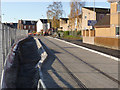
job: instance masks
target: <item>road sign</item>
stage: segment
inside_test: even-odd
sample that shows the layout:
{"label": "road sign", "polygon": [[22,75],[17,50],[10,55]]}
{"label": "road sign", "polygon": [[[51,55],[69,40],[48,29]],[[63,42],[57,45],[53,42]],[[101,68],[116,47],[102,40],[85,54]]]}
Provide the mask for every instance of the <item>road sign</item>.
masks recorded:
{"label": "road sign", "polygon": [[93,26],[98,22],[96,20],[88,20],[88,26]]}

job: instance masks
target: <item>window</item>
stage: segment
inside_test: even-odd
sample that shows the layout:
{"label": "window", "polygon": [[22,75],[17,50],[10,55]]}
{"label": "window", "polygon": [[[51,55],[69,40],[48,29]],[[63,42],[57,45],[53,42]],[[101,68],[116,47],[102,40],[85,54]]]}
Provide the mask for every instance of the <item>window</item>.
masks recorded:
{"label": "window", "polygon": [[75,26],[77,26],[77,18],[75,18]]}
{"label": "window", "polygon": [[85,19],[87,19],[87,16],[85,14]]}
{"label": "window", "polygon": [[26,24],[26,21],[23,21],[23,24]]}
{"label": "window", "polygon": [[33,30],[35,27],[36,26],[32,26]]}
{"label": "window", "polygon": [[60,27],[60,29],[63,29],[63,27]]}
{"label": "window", "polygon": [[117,11],[120,12],[120,2],[118,2],[117,7]]}
{"label": "window", "polygon": [[24,26],[24,29],[26,29],[26,26]]}
{"label": "window", "polygon": [[116,35],[120,35],[120,27],[116,27]]}
{"label": "window", "polygon": [[29,30],[30,28],[32,26],[29,26]]}
{"label": "window", "polygon": [[33,20],[32,22],[31,20],[31,24],[34,24]]}

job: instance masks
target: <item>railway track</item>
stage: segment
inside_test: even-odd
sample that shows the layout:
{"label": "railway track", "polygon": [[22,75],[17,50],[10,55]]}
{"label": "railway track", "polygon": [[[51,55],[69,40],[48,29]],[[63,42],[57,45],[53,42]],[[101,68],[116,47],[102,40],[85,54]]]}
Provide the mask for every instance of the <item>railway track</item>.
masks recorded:
{"label": "railway track", "polygon": [[40,41],[43,46],[43,47],[47,48],[47,50],[55,56],[59,63],[60,63],[67,72],[71,77],[78,85],[81,89],[82,90],[88,90],[88,89],[76,76],[64,65],[58,57],[54,55],[55,54],[43,43],[40,39]]}
{"label": "railway track", "polygon": [[120,81],[116,79],[104,72],[92,65],[81,59],[75,55],[66,50],[60,46],[53,42],[45,38],[45,40],[46,40],[57,46],[61,49],[65,51],[67,53],[74,57],[78,60],[89,66],[91,68],[97,71],[101,74],[105,76],[111,80],[115,82],[120,85]]}

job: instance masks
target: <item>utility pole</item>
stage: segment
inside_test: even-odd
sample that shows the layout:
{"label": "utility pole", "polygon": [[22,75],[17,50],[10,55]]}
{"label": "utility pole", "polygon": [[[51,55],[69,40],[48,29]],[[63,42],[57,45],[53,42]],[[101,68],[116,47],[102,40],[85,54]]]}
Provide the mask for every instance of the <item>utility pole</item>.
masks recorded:
{"label": "utility pole", "polygon": [[94,18],[96,21],[95,14],[95,0],[94,1]]}
{"label": "utility pole", "polygon": [[2,19],[1,8],[1,0],[0,1],[0,23],[2,23]]}
{"label": "utility pole", "polygon": [[44,18],[44,16],[42,14],[43,20],[43,35],[45,31],[45,29]]}

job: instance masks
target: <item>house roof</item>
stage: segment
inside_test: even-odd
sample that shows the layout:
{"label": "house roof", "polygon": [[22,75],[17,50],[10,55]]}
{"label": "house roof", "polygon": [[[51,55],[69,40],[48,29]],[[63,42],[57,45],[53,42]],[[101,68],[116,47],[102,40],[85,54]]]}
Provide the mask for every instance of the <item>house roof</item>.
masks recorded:
{"label": "house roof", "polygon": [[48,20],[46,19],[41,19],[39,20],[43,23],[48,23]]}
{"label": "house roof", "polygon": [[120,0],[106,0],[111,3],[115,2],[119,2]]}
{"label": "house roof", "polygon": [[77,17],[81,18],[82,16],[82,14],[81,14]]}
{"label": "house roof", "polygon": [[63,20],[68,20],[68,18],[59,18]]}
{"label": "house roof", "polygon": [[110,14],[105,15],[101,20],[100,20],[96,23],[94,27],[110,27]]}
{"label": "house roof", "polygon": [[36,25],[37,21],[27,20],[22,20],[22,24],[27,25]]}
{"label": "house roof", "polygon": [[59,18],[61,19],[65,21],[66,21],[67,24],[67,20],[69,20],[69,18],[68,18]]}
{"label": "house roof", "polygon": [[[95,12],[98,13],[110,13],[110,8],[95,8]],[[94,7],[82,7],[93,11],[94,11]]]}

